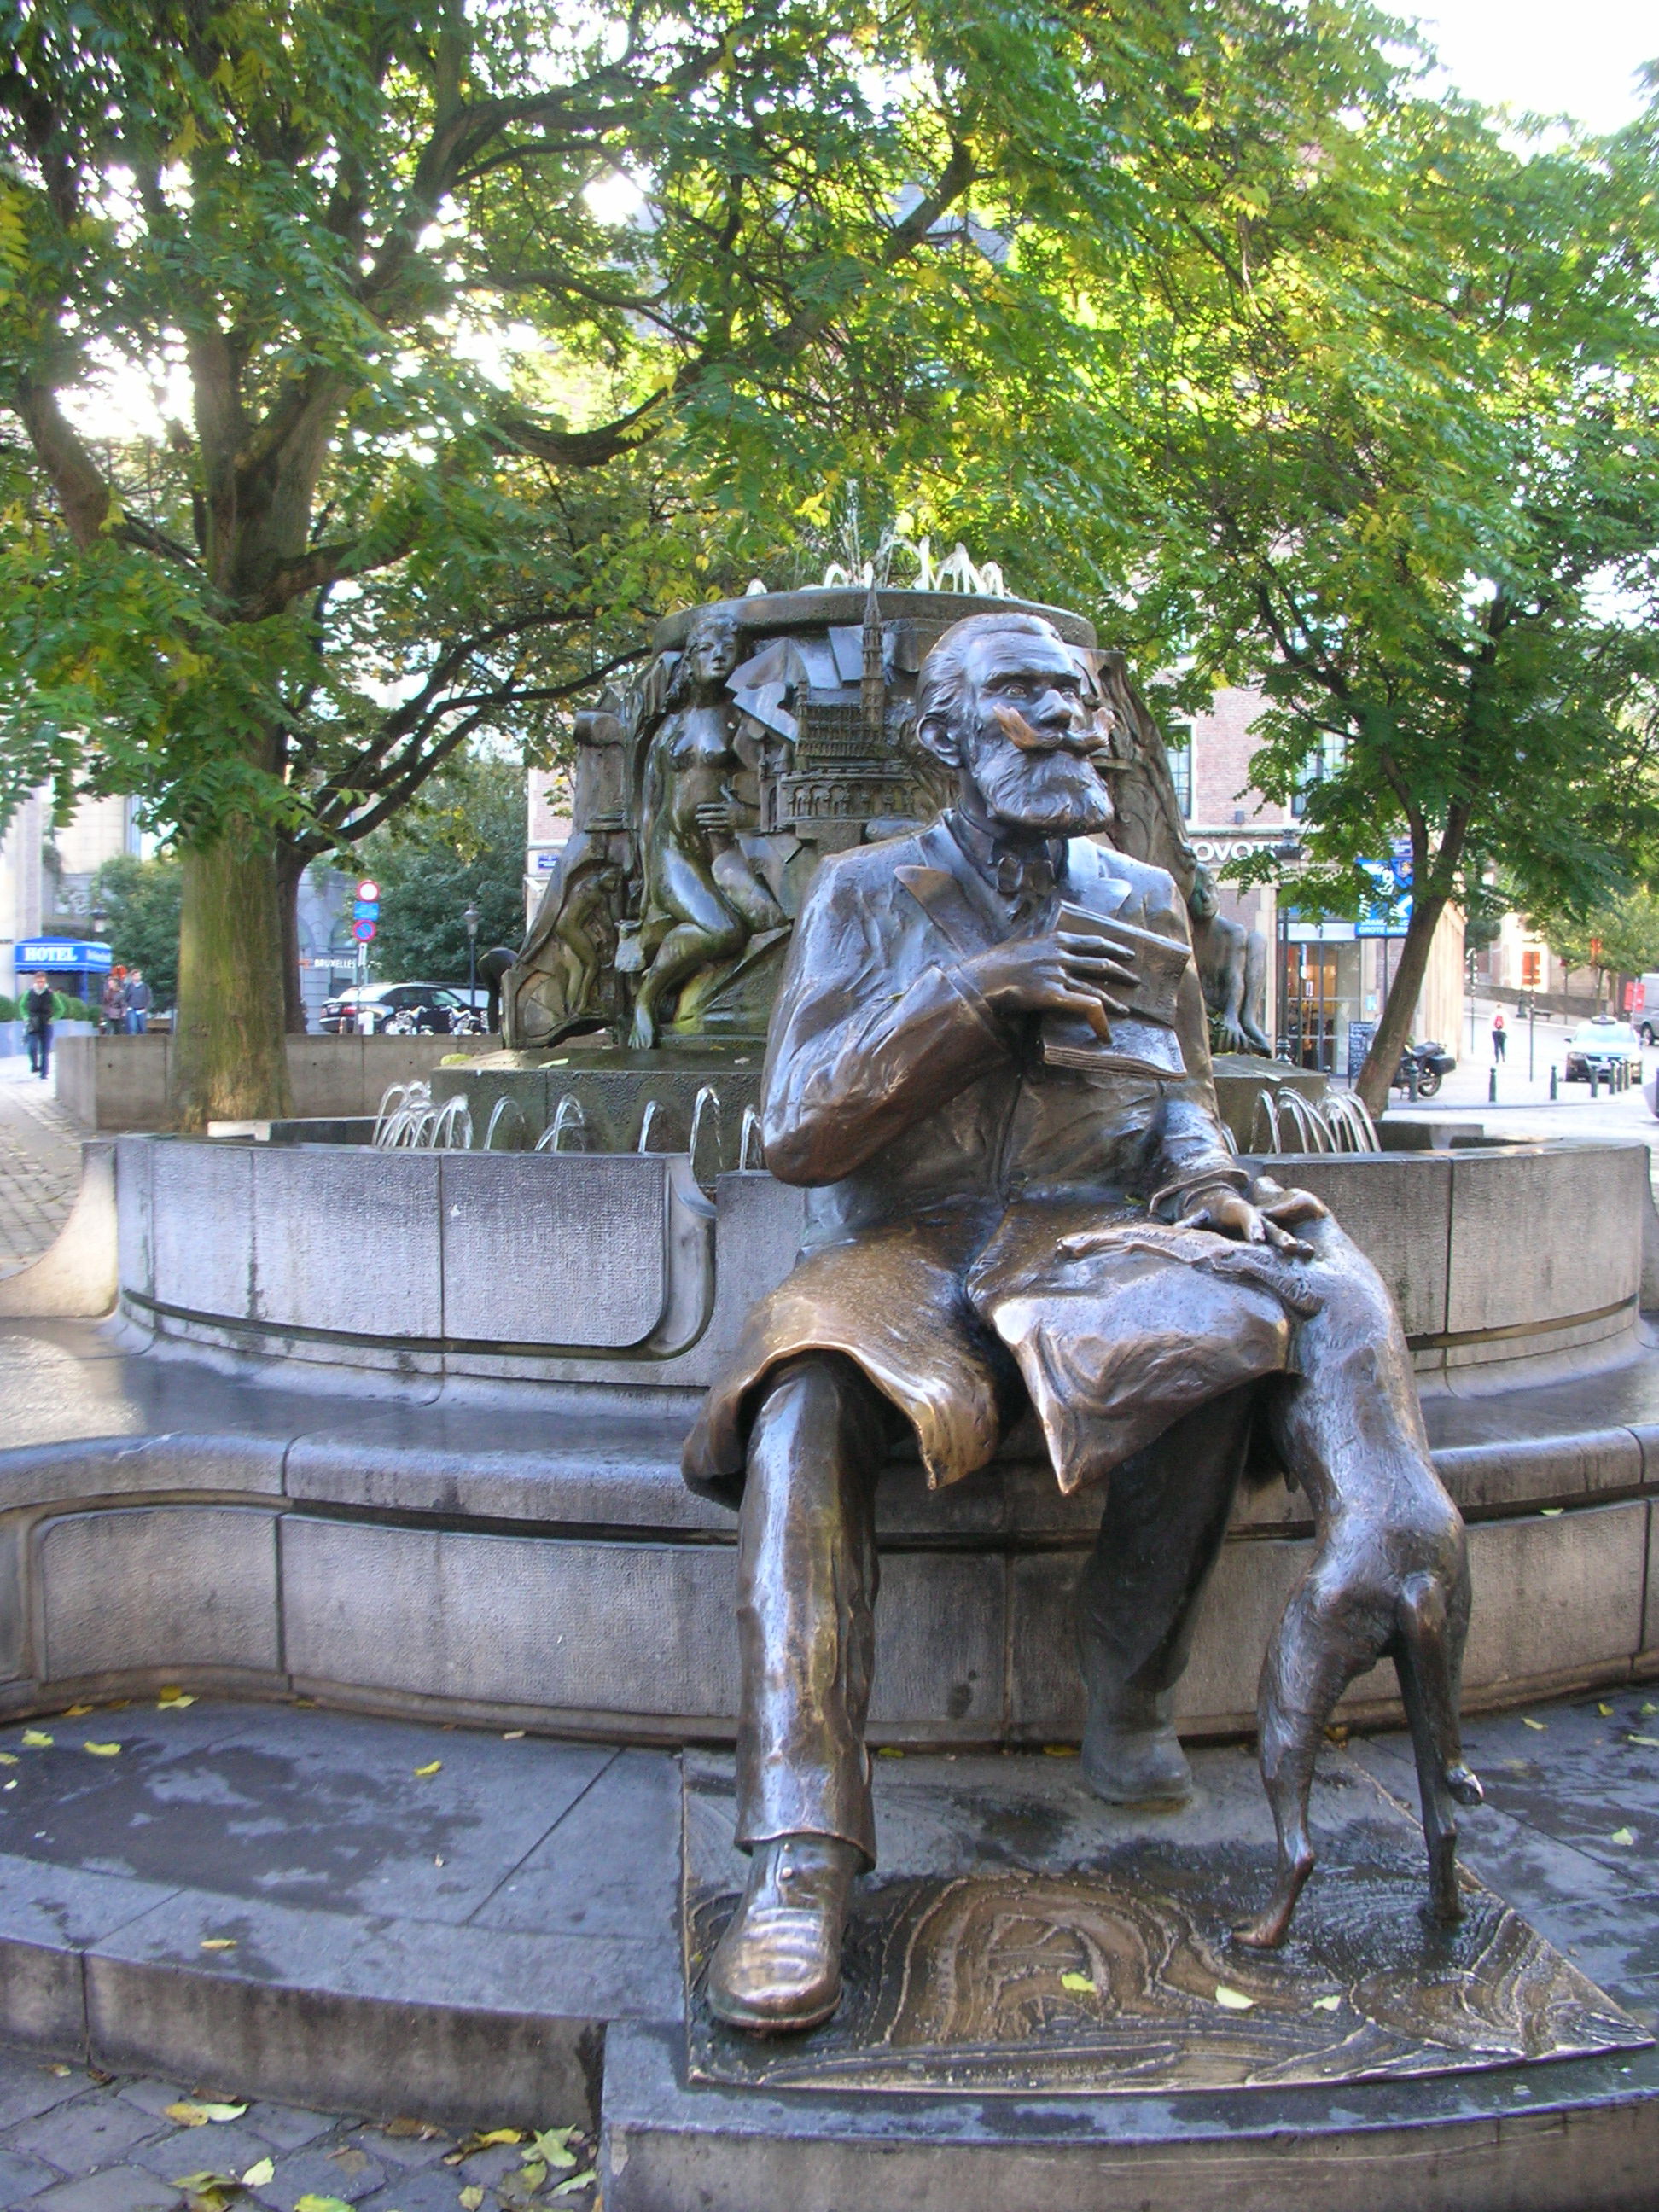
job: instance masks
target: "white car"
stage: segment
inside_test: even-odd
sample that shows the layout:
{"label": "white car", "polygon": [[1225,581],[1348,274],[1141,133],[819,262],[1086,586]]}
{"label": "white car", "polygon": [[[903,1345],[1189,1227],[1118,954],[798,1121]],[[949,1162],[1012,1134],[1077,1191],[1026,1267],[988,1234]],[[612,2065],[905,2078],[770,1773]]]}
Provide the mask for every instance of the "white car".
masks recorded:
{"label": "white car", "polygon": [[1641,1043],[1632,1024],[1603,1016],[1581,1024],[1566,1042],[1564,1074],[1565,1081],[1589,1081],[1592,1066],[1601,1079],[1611,1079],[1621,1066],[1628,1068],[1631,1079],[1639,1084],[1642,1074]]}

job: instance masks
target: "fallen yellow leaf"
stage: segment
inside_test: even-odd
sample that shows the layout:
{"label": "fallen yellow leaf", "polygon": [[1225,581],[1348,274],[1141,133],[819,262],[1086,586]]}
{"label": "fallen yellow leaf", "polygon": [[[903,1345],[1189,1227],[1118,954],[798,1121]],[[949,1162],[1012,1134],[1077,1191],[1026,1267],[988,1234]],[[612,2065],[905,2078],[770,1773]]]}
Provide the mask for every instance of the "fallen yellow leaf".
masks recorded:
{"label": "fallen yellow leaf", "polygon": [[88,1741],[83,1743],[82,1749],[90,1754],[102,1758],[107,1758],[118,1755],[122,1748],[121,1743],[113,1741],[103,1742]]}
{"label": "fallen yellow leaf", "polygon": [[268,2156],[255,2162],[240,2177],[242,2184],[248,2188],[256,2189],[264,2186],[274,2179],[274,2161]]}
{"label": "fallen yellow leaf", "polygon": [[1649,1700],[1639,1707],[1639,1713],[1644,1717],[1650,1717],[1659,1714],[1659,1705]]}
{"label": "fallen yellow leaf", "polygon": [[413,1771],[417,1778],[428,1778],[437,1773],[441,1770],[442,1764],[441,1759],[434,1759],[427,1765],[416,1767]]}
{"label": "fallen yellow leaf", "polygon": [[1341,1997],[1334,1993],[1312,2000],[1313,2008],[1328,2012],[1334,2012],[1340,2008]]}
{"label": "fallen yellow leaf", "polygon": [[902,1758],[904,1754],[901,1748],[895,1747],[880,1747],[878,1755],[886,1758],[897,1759]]}
{"label": "fallen yellow leaf", "polygon": [[[483,2191],[481,2186],[473,2185],[464,2188],[459,2193],[459,2202],[463,2212],[477,2212],[483,2201]],[[296,2212],[303,2212],[303,2208],[296,2208]]]}
{"label": "fallen yellow leaf", "polygon": [[596,2169],[590,2167],[556,2186],[550,2193],[555,2197],[561,2197],[570,2193],[576,2190],[592,2185],[597,2178]]}
{"label": "fallen yellow leaf", "polygon": [[295,2212],[351,2212],[351,2209],[345,2201],[331,2196],[313,2194],[306,2194],[296,2201]]}
{"label": "fallen yellow leaf", "polygon": [[1535,1732],[1547,1732],[1547,1724],[1528,1717],[1522,1716],[1522,1725]]}
{"label": "fallen yellow leaf", "polygon": [[0,1753],[0,1764],[10,1766],[18,1765],[20,1762],[16,1755],[9,1753]]}
{"label": "fallen yellow leaf", "polygon": [[580,2131],[574,2125],[534,2131],[533,2139],[537,2152],[550,2165],[558,2169],[574,2166],[575,2159],[567,2146]]}
{"label": "fallen yellow leaf", "polygon": [[1080,1972],[1071,1972],[1061,1974],[1061,1987],[1068,1990],[1091,1994],[1097,1994],[1097,1985],[1091,1978]]}
{"label": "fallen yellow leaf", "polygon": [[1071,1758],[1079,1756],[1079,1747],[1071,1744],[1057,1743],[1042,1746],[1042,1751],[1045,1755],[1054,1758]]}
{"label": "fallen yellow leaf", "polygon": [[517,2145],[525,2140],[524,2131],[510,2128],[501,2128],[479,2134],[475,2140],[476,2147],[480,2148],[501,2145]]}
{"label": "fallen yellow leaf", "polygon": [[224,2124],[245,2116],[248,2107],[246,2103],[203,2103],[200,2107],[210,2122]]}
{"label": "fallen yellow leaf", "polygon": [[1615,1708],[1611,1705],[1605,1703],[1599,1703],[1597,1709],[1600,1715],[1604,1717],[1610,1717],[1613,1716]]}
{"label": "fallen yellow leaf", "polygon": [[164,2107],[164,2115],[179,2125],[194,2128],[208,2124],[208,2114],[203,2108],[191,2102],[182,2101]]}
{"label": "fallen yellow leaf", "polygon": [[30,1729],[24,1731],[21,1740],[24,1747],[32,1748],[52,1747],[55,1740],[50,1734]]}
{"label": "fallen yellow leaf", "polygon": [[1647,1747],[1659,1748],[1659,1739],[1642,1734],[1632,1734],[1626,1739],[1630,1743]]}
{"label": "fallen yellow leaf", "polygon": [[1634,1832],[1629,1826],[1621,1826],[1612,1833],[1609,1840],[1615,1845],[1627,1848],[1635,1846],[1637,1839]]}
{"label": "fallen yellow leaf", "polygon": [[237,1947],[237,1939],[223,1938],[202,1939],[199,1948],[206,1951],[225,1951]]}
{"label": "fallen yellow leaf", "polygon": [[1254,2008],[1255,2001],[1244,1993],[1224,1984],[1217,1984],[1214,2002],[1223,2008],[1240,2012]]}
{"label": "fallen yellow leaf", "polygon": [[1540,1517],[1560,1517],[1565,1509],[1559,1508],[1540,1509]]}
{"label": "fallen yellow leaf", "polygon": [[66,2064],[59,2063],[52,2064],[47,2070],[54,2076],[59,2078],[69,2078],[73,2069]]}
{"label": "fallen yellow leaf", "polygon": [[157,1711],[181,1710],[191,1706],[196,1701],[196,1697],[178,1692],[170,1693],[163,1690],[158,1699]]}
{"label": "fallen yellow leaf", "polygon": [[77,1704],[65,1710],[64,1717],[82,1717],[92,1712],[95,1709],[89,1704]]}
{"label": "fallen yellow leaf", "polygon": [[522,1740],[526,1735],[526,1730],[520,1729],[503,1732],[502,1741],[514,1741]]}

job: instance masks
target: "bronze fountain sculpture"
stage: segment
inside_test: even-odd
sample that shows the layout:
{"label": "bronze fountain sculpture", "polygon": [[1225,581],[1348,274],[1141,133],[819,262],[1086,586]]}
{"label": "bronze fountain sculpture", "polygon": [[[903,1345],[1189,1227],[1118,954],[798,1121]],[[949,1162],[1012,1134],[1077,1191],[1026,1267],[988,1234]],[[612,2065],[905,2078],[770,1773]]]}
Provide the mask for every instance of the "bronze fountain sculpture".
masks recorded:
{"label": "bronze fountain sculpture", "polygon": [[720,2019],[757,2033],[806,2029],[836,2009],[850,1890],[877,1856],[866,1747],[877,1575],[872,1494],[890,1447],[908,1431],[935,1487],[986,1467],[1024,1407],[1034,1407],[1060,1487],[1103,1480],[1103,1517],[1080,1591],[1086,1777],[1099,1795],[1127,1804],[1182,1799],[1190,1786],[1170,1700],[1255,1429],[1314,1504],[1321,1540],[1263,1671],[1261,1753],[1281,1841],[1279,1887],[1244,1942],[1280,1942],[1312,1861],[1304,1818],[1314,1747],[1346,1683],[1385,1650],[1397,1655],[1417,1747],[1437,1911],[1457,1911],[1453,1803],[1479,1796],[1459,1751],[1455,1686],[1468,1602],[1462,1525],[1429,1461],[1404,1334],[1380,1279],[1315,1198],[1249,1177],[1218,1125],[1184,902],[1169,874],[1094,841],[1114,819],[1102,767],[1113,736],[1099,666],[1038,615],[1010,610],[959,621],[932,646],[916,679],[915,737],[956,784],[956,803],[931,827],[844,847],[818,866],[801,907],[770,1029],[763,1092],[765,1158],[774,1176],[809,1188],[807,1238],[794,1273],[757,1306],[685,1448],[686,1479],[740,1509],[738,1842],[750,1855],[747,1887],[708,1967],[708,2002]]}

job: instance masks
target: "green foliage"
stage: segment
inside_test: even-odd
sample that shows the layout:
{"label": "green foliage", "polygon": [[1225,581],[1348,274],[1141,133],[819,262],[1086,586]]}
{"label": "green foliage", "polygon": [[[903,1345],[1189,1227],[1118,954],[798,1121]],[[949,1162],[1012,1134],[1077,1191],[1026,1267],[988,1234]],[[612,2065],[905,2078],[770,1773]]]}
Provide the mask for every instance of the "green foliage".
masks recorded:
{"label": "green foliage", "polygon": [[19,1006],[15,999],[4,994],[0,994],[0,1023],[10,1023],[21,1018]]}
{"label": "green foliage", "polygon": [[1535,921],[1552,951],[1571,969],[1596,969],[1601,972],[1637,976],[1659,969],[1659,898],[1648,890],[1636,890],[1574,918]]}
{"label": "green foliage", "polygon": [[141,969],[158,1008],[170,1006],[176,996],[183,872],[179,861],[169,860],[143,860],[123,854],[103,864],[94,879],[94,896],[102,902],[108,915],[108,939],[115,963]]}
{"label": "green foliage", "polygon": [[477,951],[521,940],[525,925],[523,884],[527,816],[525,771],[517,763],[462,757],[437,771],[409,809],[362,848],[363,864],[380,885],[381,916],[374,950],[374,971],[380,978],[466,983],[469,973],[468,943],[463,916],[470,902],[480,909]]}
{"label": "green foliage", "polygon": [[54,991],[54,1018],[58,1022],[91,1023],[96,1018],[93,1009],[80,998]]}

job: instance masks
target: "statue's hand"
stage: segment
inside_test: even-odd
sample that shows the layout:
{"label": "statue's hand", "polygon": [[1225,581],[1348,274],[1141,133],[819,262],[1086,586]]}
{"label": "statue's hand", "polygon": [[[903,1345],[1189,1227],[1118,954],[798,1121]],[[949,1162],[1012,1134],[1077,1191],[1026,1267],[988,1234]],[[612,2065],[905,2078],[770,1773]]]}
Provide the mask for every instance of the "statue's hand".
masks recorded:
{"label": "statue's hand", "polygon": [[1010,1016],[1054,1011],[1080,1014],[1103,1039],[1109,1037],[1109,1014],[1127,1012],[1126,1000],[1115,994],[1132,992],[1139,978],[1126,952],[1096,934],[1058,931],[1040,937],[1007,940],[966,960],[959,970],[996,1013]]}
{"label": "statue's hand", "polygon": [[[1304,1220],[1324,1215],[1326,1208],[1308,1193],[1282,1193],[1261,1206],[1231,1187],[1216,1185],[1189,1194],[1178,1227],[1204,1229],[1240,1243],[1266,1244],[1297,1259],[1313,1258],[1313,1248],[1291,1234],[1284,1220]],[[1258,1195],[1262,1194],[1261,1184],[1255,1186]]]}
{"label": "statue's hand", "polygon": [[714,832],[733,832],[746,827],[751,817],[750,811],[728,794],[720,799],[700,803],[696,809],[696,817],[701,829]]}

